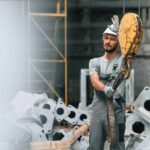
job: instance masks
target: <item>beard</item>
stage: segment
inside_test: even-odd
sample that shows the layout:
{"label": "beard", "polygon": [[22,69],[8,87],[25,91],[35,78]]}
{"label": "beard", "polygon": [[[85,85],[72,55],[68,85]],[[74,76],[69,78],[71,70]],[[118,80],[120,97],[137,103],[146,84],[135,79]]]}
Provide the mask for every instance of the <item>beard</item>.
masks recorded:
{"label": "beard", "polygon": [[110,53],[112,53],[117,49],[118,45],[118,44],[114,45],[112,48],[106,49],[104,45],[104,48],[105,52]]}

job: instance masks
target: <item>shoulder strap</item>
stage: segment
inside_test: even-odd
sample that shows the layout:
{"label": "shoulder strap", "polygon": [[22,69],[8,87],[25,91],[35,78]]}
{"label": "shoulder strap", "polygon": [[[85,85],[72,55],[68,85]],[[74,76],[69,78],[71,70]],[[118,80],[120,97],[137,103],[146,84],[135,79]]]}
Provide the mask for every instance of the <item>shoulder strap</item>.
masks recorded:
{"label": "shoulder strap", "polygon": [[97,71],[100,77],[101,69],[101,62],[100,64],[101,60],[100,62],[101,58],[102,57],[99,57],[98,64],[96,68]]}

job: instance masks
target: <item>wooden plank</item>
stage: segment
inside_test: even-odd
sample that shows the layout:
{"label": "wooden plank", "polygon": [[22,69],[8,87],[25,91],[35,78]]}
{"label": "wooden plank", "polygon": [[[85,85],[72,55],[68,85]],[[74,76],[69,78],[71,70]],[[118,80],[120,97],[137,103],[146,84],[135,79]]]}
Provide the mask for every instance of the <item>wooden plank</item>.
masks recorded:
{"label": "wooden plank", "polygon": [[89,125],[85,124],[83,125],[76,130],[74,134],[67,139],[66,140],[56,141],[46,141],[34,142],[30,144],[31,150],[65,150],[69,149],[74,142],[81,136],[87,132],[89,128]]}
{"label": "wooden plank", "polygon": [[61,149],[66,150],[70,148],[70,145],[65,141],[67,140],[64,140],[60,141],[43,141],[31,143],[30,147],[31,145],[31,150],[56,150]]}

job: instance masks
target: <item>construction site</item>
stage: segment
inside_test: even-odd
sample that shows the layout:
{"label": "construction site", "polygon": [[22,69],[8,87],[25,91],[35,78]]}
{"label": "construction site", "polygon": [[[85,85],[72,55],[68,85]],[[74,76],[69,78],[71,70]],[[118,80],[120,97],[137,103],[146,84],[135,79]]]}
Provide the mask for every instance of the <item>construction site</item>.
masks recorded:
{"label": "construction site", "polygon": [[1,62],[0,67],[1,72],[0,83],[0,150],[150,150],[150,55],[150,0],[0,0],[0,57]]}

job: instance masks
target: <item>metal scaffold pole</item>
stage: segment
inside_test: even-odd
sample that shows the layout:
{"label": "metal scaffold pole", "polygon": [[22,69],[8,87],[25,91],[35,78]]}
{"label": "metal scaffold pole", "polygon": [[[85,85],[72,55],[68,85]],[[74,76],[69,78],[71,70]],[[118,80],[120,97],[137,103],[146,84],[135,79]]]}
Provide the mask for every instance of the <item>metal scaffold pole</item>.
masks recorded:
{"label": "metal scaffold pole", "polygon": [[[50,92],[54,94],[57,98],[61,98],[60,94],[55,87],[54,79],[53,82],[49,82],[47,78],[42,75],[42,73],[35,63],[51,63],[52,65],[49,66],[54,66],[53,64],[63,64],[64,66],[64,71],[63,69],[64,75],[64,79],[63,86],[63,96],[65,104],[68,105],[68,81],[67,83],[68,77],[67,75],[68,73],[67,69],[68,71],[67,65],[68,67],[67,60],[67,0],[59,0],[55,1],[49,0],[49,4],[55,4],[53,8],[52,7],[53,11],[51,12],[32,11],[31,4],[30,5],[31,1],[33,6],[38,0],[36,2],[31,0],[28,0],[28,46],[28,84],[30,88],[31,76],[31,67],[38,75],[41,79],[49,88]],[[31,22],[30,24],[31,21],[34,26],[42,36],[44,39],[44,40],[48,42],[51,48],[52,46],[53,50],[53,53],[58,56],[54,58],[44,59],[46,58],[39,59],[31,58],[31,53],[32,49],[30,45],[31,45],[30,39],[31,33]],[[43,17],[51,18],[55,20],[54,31],[54,36],[51,36],[46,33],[42,26],[37,19],[38,18],[45,18]],[[64,26],[63,31],[63,35],[64,39],[60,39],[63,40],[63,48],[60,48],[56,41],[57,37],[59,33],[60,28],[59,24],[63,19]],[[51,30],[52,29],[52,25],[50,25]],[[56,75],[58,70],[56,68]],[[54,12],[55,7],[56,7],[56,11]],[[41,7],[41,5],[38,6]],[[49,54],[52,55],[54,54]]]}
{"label": "metal scaffold pole", "polygon": [[68,78],[67,65],[68,67],[67,60],[67,0],[65,0],[64,6],[65,4],[64,9],[65,7],[65,104],[68,105],[68,84],[67,79],[68,81],[67,76]]}

